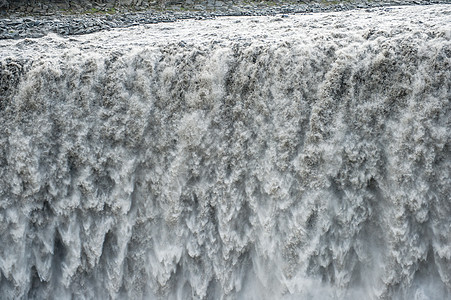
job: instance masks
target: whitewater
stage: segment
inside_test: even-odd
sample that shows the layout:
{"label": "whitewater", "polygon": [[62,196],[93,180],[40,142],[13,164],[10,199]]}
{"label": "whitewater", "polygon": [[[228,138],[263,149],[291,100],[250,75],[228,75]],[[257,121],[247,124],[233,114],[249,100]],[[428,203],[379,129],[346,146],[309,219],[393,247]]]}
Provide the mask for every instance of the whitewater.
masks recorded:
{"label": "whitewater", "polygon": [[417,299],[451,299],[451,5],[382,8],[317,14],[219,18],[215,20],[187,20],[170,23],[137,26],[69,37],[50,34],[44,37],[0,41],[0,299]]}

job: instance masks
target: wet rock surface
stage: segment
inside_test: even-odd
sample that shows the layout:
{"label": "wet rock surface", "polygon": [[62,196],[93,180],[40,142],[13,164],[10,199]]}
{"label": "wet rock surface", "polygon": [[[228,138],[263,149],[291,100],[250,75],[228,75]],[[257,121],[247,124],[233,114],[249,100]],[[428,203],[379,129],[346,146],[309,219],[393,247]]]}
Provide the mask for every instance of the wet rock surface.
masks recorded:
{"label": "wet rock surface", "polygon": [[369,9],[384,6],[388,7],[392,6],[409,5],[450,4],[450,0],[413,1],[409,0],[401,1],[397,0],[379,1],[348,1],[344,2],[323,0],[319,1],[299,1],[295,2],[281,1],[276,2],[270,1],[257,2],[239,1],[219,1],[215,0],[201,1],[182,1],[174,0],[163,2],[137,0],[119,1],[108,1],[104,3],[80,2],[72,3],[74,1],[46,3],[29,1],[25,3],[0,0],[0,39],[13,39],[42,37],[51,32],[63,35],[75,35],[86,34],[113,28],[123,28],[141,24],[149,24],[165,22],[172,22],[183,19],[210,19],[222,16],[255,16],[300,13],[309,13],[350,10],[355,9]]}

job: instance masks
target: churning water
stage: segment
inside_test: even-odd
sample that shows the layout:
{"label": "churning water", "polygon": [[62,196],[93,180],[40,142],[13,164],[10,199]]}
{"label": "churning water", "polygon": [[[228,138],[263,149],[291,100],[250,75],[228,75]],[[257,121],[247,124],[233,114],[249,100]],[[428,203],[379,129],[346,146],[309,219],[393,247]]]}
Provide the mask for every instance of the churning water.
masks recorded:
{"label": "churning water", "polygon": [[42,39],[0,40],[0,298],[153,299],[445,299],[451,297],[451,108],[451,5],[441,5],[321,14],[219,19],[143,26],[72,37],[49,35]]}

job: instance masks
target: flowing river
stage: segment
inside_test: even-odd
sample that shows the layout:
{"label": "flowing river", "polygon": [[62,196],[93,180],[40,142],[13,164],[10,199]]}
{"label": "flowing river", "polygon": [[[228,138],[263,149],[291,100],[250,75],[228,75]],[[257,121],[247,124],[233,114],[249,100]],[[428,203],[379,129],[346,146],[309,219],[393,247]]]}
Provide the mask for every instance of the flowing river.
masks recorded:
{"label": "flowing river", "polygon": [[0,299],[264,299],[450,299],[451,288],[451,5],[384,8],[320,14],[254,17],[229,17],[139,26],[68,37],[51,34],[39,39],[0,40]]}

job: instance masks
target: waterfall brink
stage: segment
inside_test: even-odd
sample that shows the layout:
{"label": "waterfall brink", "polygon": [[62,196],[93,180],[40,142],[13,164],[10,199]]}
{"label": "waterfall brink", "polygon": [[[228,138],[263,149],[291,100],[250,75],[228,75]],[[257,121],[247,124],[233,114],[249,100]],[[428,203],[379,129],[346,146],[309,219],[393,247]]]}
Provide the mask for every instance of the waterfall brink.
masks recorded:
{"label": "waterfall brink", "polygon": [[115,30],[68,38],[50,34],[42,39],[0,40],[0,298],[77,299],[391,299],[443,299],[451,297],[451,111],[451,5],[276,17],[227,18],[205,21],[188,21]]}

